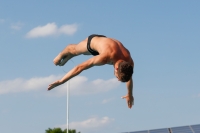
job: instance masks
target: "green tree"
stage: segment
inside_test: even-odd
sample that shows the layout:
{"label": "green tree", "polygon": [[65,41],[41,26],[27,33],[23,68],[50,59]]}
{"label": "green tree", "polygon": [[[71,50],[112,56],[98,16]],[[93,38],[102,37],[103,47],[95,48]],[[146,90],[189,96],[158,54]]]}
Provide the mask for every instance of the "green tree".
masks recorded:
{"label": "green tree", "polygon": [[[63,130],[60,128],[53,128],[55,129],[47,128],[49,129],[45,130],[45,133],[67,133],[67,129]],[[76,130],[74,129],[69,129],[69,133],[82,133],[80,132],[76,132]]]}
{"label": "green tree", "polygon": [[50,129],[49,127],[46,131],[45,129],[45,133],[51,133],[52,131],[51,127]]}

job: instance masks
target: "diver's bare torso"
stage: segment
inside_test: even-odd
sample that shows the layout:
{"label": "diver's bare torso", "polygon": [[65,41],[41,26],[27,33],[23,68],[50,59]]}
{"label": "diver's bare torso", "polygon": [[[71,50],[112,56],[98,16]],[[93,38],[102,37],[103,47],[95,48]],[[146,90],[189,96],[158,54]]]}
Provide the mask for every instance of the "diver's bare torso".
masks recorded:
{"label": "diver's bare torso", "polygon": [[[133,61],[131,57],[130,52],[125,48],[121,42],[117,40],[112,38],[102,37],[93,37],[90,44],[91,49],[92,49],[99,52],[99,55],[103,54],[107,57],[107,61],[106,65],[107,64],[113,65],[114,63],[115,62],[119,60],[123,60],[127,62],[128,62],[133,65]],[[83,41],[87,42],[88,39],[87,38]],[[87,54],[89,53],[90,54],[88,51]]]}

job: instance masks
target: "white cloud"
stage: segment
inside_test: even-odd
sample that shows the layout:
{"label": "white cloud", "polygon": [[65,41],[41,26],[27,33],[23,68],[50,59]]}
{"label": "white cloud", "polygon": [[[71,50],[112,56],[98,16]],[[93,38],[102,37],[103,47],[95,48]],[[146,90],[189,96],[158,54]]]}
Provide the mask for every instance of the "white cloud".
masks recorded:
{"label": "white cloud", "polygon": [[22,28],[23,24],[24,23],[19,22],[17,23],[15,23],[11,24],[11,29],[18,30],[20,30]]}
{"label": "white cloud", "polygon": [[56,76],[50,75],[52,76],[44,77],[32,78],[27,80],[25,79],[19,78],[12,80],[1,81],[0,84],[0,94],[12,93],[28,91],[42,89],[47,88],[47,84],[48,86],[49,82],[52,82],[57,79],[61,77],[62,76]]}
{"label": "white cloud", "polygon": [[[100,128],[104,128],[114,121],[114,119],[112,118],[106,117],[106,116],[101,118],[97,117],[93,117],[83,121],[73,122],[69,123],[69,128],[72,129],[76,129],[77,131],[81,131],[81,133],[88,132],[94,130],[98,130]],[[65,125],[57,126],[63,128],[61,129],[66,129],[66,124]]]}
{"label": "white cloud", "polygon": [[[48,85],[53,82],[58,80],[64,75],[60,75],[54,76],[56,75],[50,75],[52,76],[42,77],[38,77],[29,79],[25,79],[19,78],[12,80],[1,81],[0,84],[0,94],[14,93],[21,92],[37,90],[47,90]],[[81,76],[77,76],[70,80],[70,95],[76,95],[91,94],[109,91],[110,90],[116,88],[120,83],[117,79],[113,79],[105,80],[99,79],[91,81],[87,81],[89,80],[85,77]],[[67,91],[67,83],[66,83],[59,86],[48,92],[48,95],[59,96],[61,96],[66,95]]]}
{"label": "white cloud", "polygon": [[[120,85],[120,82],[115,78],[107,80],[99,79],[98,79],[91,81],[87,81],[89,80],[85,77],[81,76],[78,76],[70,80],[69,86],[70,90],[70,94],[75,95],[76,95],[93,94],[98,93],[110,91],[110,90],[115,88]],[[63,84],[61,87],[57,88],[57,90],[56,91],[58,95],[62,95],[67,93],[67,84]]]}
{"label": "white cloud", "polygon": [[68,35],[72,35],[77,31],[78,27],[78,25],[76,24],[66,25],[68,24],[61,26],[59,29],[58,26],[54,23],[49,23],[43,26],[39,26],[35,28],[34,28],[27,33],[26,36],[28,38],[47,37],[45,36],[59,35],[64,34]]}
{"label": "white cloud", "polygon": [[78,27],[77,24],[73,24],[71,25],[64,25],[59,28],[58,31],[60,34],[72,35],[76,32]]}

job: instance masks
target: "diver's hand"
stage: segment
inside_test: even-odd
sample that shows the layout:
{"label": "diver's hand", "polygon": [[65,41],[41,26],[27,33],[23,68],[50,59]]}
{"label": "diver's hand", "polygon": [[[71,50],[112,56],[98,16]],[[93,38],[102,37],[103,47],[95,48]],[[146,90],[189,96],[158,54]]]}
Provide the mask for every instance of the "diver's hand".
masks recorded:
{"label": "diver's hand", "polygon": [[132,105],[134,105],[134,97],[131,95],[125,95],[127,96],[123,96],[122,99],[126,98],[127,104],[130,109],[132,108]]}
{"label": "diver's hand", "polygon": [[50,90],[62,84],[63,83],[59,80],[49,85],[48,90]]}

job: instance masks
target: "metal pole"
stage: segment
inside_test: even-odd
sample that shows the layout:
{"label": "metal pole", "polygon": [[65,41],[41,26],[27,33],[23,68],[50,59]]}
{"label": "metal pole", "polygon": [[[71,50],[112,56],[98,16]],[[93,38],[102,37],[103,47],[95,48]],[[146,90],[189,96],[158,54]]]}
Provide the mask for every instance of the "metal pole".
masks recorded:
{"label": "metal pole", "polygon": [[69,129],[68,127],[69,123],[68,125],[68,120],[69,116],[68,118],[69,110],[68,106],[69,98],[69,92],[68,94],[69,90],[69,80],[67,83],[67,133],[68,133]]}

